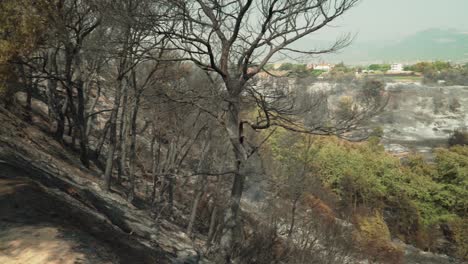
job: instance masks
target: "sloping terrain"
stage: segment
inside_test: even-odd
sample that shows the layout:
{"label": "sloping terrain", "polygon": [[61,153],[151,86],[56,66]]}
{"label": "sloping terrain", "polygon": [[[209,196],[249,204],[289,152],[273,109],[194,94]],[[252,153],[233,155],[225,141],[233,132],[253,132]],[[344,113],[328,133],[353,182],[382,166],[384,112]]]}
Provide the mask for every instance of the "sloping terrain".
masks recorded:
{"label": "sloping terrain", "polygon": [[0,165],[0,210],[2,214],[0,218],[0,262],[5,264],[22,263],[38,264],[43,263],[84,263],[117,263],[125,261],[125,256],[116,256],[120,251],[114,251],[110,245],[82,230],[73,221],[71,214],[61,210],[62,208],[58,202],[30,180],[23,178],[10,179],[11,176],[19,176],[18,172],[4,165]]}
{"label": "sloping terrain", "polygon": [[[130,204],[118,194],[103,192],[99,185],[99,175],[95,170],[82,168],[74,154],[65,150],[62,146],[35,127],[27,124],[0,107],[0,174],[3,191],[1,200],[2,222],[0,226],[0,255],[24,250],[27,243],[36,244],[30,241],[18,242],[16,238],[11,236],[18,230],[30,230],[29,234],[21,235],[25,239],[30,236],[51,240],[49,251],[58,253],[53,256],[58,259],[69,250],[71,258],[82,259],[83,253],[76,249],[85,241],[95,242],[100,245],[93,254],[84,254],[97,261],[90,260],[81,263],[155,263],[197,263],[200,258],[199,254],[194,248],[190,239],[181,231],[182,229],[163,220],[156,226],[148,213]],[[107,252],[109,248],[122,255],[118,256],[104,253],[101,257],[98,252]],[[63,244],[63,248],[54,248],[62,239],[71,242]],[[27,220],[24,225],[20,223],[22,218]],[[79,238],[69,240],[70,236]],[[24,210],[16,210],[22,206]],[[27,251],[34,250],[31,246]]]}

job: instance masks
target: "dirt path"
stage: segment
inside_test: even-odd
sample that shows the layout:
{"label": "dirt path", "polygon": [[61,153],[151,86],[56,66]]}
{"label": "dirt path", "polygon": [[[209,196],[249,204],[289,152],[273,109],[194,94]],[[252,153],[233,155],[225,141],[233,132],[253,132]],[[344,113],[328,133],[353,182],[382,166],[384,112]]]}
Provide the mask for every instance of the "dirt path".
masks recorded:
{"label": "dirt path", "polygon": [[120,263],[119,258],[106,243],[90,235],[84,230],[74,224],[71,218],[55,210],[53,199],[52,201],[26,179],[0,179],[0,263],[5,264],[67,264]]}

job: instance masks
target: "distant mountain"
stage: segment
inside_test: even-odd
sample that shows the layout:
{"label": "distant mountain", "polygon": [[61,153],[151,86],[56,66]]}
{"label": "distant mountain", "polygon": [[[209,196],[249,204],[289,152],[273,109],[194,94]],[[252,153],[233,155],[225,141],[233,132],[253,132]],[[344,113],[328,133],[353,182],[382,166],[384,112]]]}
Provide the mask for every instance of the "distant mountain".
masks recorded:
{"label": "distant mountain", "polygon": [[[440,60],[458,62],[468,62],[468,32],[463,32],[455,30],[433,29],[428,29],[398,40],[366,42],[356,42],[337,54],[326,55],[319,58],[325,61],[338,62],[342,61],[348,64],[363,64],[387,62],[389,63],[394,62],[412,63],[417,61],[436,60]],[[324,41],[318,41],[307,40],[299,44],[302,47],[314,43],[324,47]]]}
{"label": "distant mountain", "polygon": [[468,32],[462,32],[451,30],[432,29],[420,32],[419,32],[395,43],[389,43],[389,45],[373,51],[372,57],[379,58],[386,60],[401,60],[405,61],[424,60],[442,60],[463,61],[468,60]]}

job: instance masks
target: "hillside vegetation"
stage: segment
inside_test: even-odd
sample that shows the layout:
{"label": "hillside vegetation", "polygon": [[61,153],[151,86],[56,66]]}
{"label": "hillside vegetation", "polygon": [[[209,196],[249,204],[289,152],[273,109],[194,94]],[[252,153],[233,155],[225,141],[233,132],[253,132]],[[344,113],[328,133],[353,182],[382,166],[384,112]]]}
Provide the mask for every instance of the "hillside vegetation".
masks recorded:
{"label": "hillside vegetation", "polygon": [[[454,133],[450,149],[436,149],[433,164],[413,154],[401,159],[387,154],[380,143],[381,129],[370,129],[370,121],[379,116],[390,102],[395,103],[384,82],[371,76],[356,78],[355,69],[340,63],[326,73],[302,65],[284,64],[283,69],[291,74],[276,76],[269,72],[271,62],[278,54],[291,52],[306,57],[336,52],[350,44],[352,36],[346,35],[324,50],[297,50],[290,45],[305,36],[317,33],[354,7],[359,0],[237,1],[198,0],[194,1],[166,0],[5,0],[0,2],[0,262],[30,262],[35,255],[37,262],[134,263],[293,263],[298,264],[411,263],[415,258],[427,263],[457,263],[467,259],[468,150],[463,141],[464,132]],[[434,81],[453,70],[462,78],[466,68],[435,63],[422,65],[426,79],[435,73]],[[310,89],[321,77],[335,85]],[[457,113],[463,107],[452,100],[449,106]]]}
{"label": "hillside vegetation", "polygon": [[[338,210],[344,214],[352,217],[358,227],[362,225],[364,229],[375,228],[389,228],[390,232],[378,231],[379,236],[373,238],[370,230],[360,230],[371,236],[365,239],[388,239],[390,233],[408,243],[412,243],[431,251],[452,251],[462,258],[466,258],[467,246],[465,238],[468,230],[466,230],[468,198],[466,188],[468,177],[468,148],[464,146],[455,146],[448,149],[437,149],[435,163],[428,163],[419,156],[410,156],[402,160],[385,153],[377,138],[372,138],[367,143],[355,144],[332,138],[315,138],[295,136],[283,131],[274,137],[271,142],[272,153],[280,166],[287,170],[303,162],[307,169],[303,177],[318,178],[326,191],[335,195]],[[456,248],[438,244],[439,239],[447,234],[450,229],[451,241],[455,242]],[[279,172],[278,177],[285,175],[282,170],[274,170]],[[308,182],[304,178],[297,188],[302,188],[302,182]],[[289,173],[287,177],[300,177]],[[384,226],[382,227],[372,226],[372,224]]]}

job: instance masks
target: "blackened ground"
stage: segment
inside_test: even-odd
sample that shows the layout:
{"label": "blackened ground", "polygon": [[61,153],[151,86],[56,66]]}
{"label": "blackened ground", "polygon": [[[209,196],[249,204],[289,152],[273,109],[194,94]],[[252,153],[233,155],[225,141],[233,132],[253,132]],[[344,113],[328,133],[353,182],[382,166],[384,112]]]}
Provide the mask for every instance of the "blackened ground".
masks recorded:
{"label": "blackened ground", "polygon": [[71,263],[128,263],[133,258],[124,252],[118,250],[109,242],[93,236],[87,231],[87,227],[75,222],[72,212],[61,207],[61,203],[43,191],[40,186],[25,178],[18,178],[15,171],[6,166],[0,165],[0,263],[5,264],[16,263],[40,264],[45,263],[49,264],[60,263],[66,264]]}

